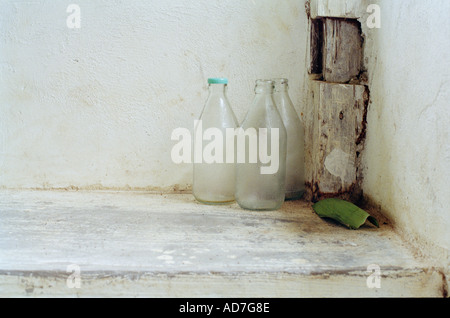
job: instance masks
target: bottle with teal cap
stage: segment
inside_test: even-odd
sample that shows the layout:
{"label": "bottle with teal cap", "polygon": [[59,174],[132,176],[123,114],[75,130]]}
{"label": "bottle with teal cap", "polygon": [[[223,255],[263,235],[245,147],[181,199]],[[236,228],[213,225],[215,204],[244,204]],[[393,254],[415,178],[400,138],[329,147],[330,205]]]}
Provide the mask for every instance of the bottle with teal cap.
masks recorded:
{"label": "bottle with teal cap", "polygon": [[234,149],[227,149],[226,135],[229,128],[235,129],[239,126],[237,120],[227,97],[228,78],[208,78],[208,84],[209,94],[199,120],[196,122],[194,130],[194,157],[193,180],[193,195],[199,202],[207,204],[222,204],[234,201],[235,185],[235,169],[234,158],[230,158],[230,152],[233,156]]}

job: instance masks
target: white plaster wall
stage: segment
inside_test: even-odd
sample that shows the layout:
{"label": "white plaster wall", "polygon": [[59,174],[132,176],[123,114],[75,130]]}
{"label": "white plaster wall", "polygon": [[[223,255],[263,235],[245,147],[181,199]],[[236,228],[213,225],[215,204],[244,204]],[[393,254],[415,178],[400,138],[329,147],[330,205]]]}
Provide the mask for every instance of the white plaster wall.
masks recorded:
{"label": "white plaster wall", "polygon": [[381,29],[369,29],[363,24],[366,40],[366,51],[371,99],[368,115],[368,131],[363,162],[365,166],[363,187],[365,194],[381,207],[403,232],[429,249],[437,250],[439,257],[448,263],[448,252],[450,248],[450,141],[449,137],[450,123],[450,15],[450,0],[407,0],[395,1],[381,0],[377,2],[381,9]]}
{"label": "white plaster wall", "polygon": [[[173,165],[169,152],[176,142],[170,140],[172,130],[178,127],[190,127],[200,114],[207,96],[207,77],[225,76],[230,79],[229,98],[239,120],[243,119],[253,97],[254,82],[257,78],[286,77],[290,79],[291,91],[298,113],[303,112],[307,22],[303,0],[169,0],[137,0],[19,1],[0,1],[0,187],[15,188],[56,188],[72,186],[82,188],[117,188],[180,189],[189,188],[191,181],[191,165]],[[81,29],[68,29],[66,9],[73,2],[81,7]]]}

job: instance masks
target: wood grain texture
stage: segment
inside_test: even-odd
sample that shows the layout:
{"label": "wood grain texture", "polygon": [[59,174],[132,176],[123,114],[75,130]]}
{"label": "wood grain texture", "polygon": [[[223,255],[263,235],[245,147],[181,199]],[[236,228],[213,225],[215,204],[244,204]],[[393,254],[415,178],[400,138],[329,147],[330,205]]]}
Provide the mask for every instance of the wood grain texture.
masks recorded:
{"label": "wood grain texture", "polygon": [[330,18],[323,18],[323,77],[326,82],[346,83],[352,80],[357,80],[362,68],[362,40],[360,26],[358,20],[350,20]]}
{"label": "wood grain texture", "polygon": [[[338,224],[321,219],[313,213],[310,203],[303,201],[285,202],[280,211],[258,212],[242,210],[235,204],[220,206],[207,206],[199,204],[189,195],[158,195],[140,192],[0,191],[0,295],[8,297],[15,296],[68,296],[169,296],[217,296],[294,297],[361,295],[373,296],[388,295],[438,296],[441,286],[427,263],[415,257],[387,224],[378,229],[367,224],[357,231],[350,231]],[[368,264],[378,264],[382,271],[384,288],[373,290],[366,286]],[[70,274],[66,267],[71,264],[79,265],[81,275],[81,288],[68,288],[66,283]]]}
{"label": "wood grain texture", "polygon": [[319,81],[311,82],[313,111],[306,130],[306,148],[311,150],[307,152],[306,161],[306,176],[308,187],[308,198],[315,200],[328,195],[333,196],[344,194],[357,195],[361,172],[359,168],[359,155],[364,145],[363,141],[365,132],[365,117],[369,97],[366,87],[362,85],[338,84]]}
{"label": "wood grain texture", "polygon": [[323,32],[324,28],[322,19],[310,19],[310,61],[309,74],[316,74],[322,76],[323,72],[323,43],[324,45]]}

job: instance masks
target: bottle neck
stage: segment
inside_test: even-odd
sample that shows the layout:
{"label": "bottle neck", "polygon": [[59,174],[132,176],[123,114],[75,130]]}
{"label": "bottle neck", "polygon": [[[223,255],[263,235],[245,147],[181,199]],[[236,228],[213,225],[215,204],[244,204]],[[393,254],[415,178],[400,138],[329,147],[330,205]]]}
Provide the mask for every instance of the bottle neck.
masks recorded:
{"label": "bottle neck", "polygon": [[274,81],[274,93],[284,93],[288,92],[288,80],[286,79],[277,79],[275,80]]}
{"label": "bottle neck", "polygon": [[273,94],[274,90],[274,82],[270,80],[257,80],[256,83],[255,90],[255,94],[260,95],[262,95]]}
{"label": "bottle neck", "polygon": [[209,84],[209,93],[212,95],[225,95],[227,87],[227,84]]}

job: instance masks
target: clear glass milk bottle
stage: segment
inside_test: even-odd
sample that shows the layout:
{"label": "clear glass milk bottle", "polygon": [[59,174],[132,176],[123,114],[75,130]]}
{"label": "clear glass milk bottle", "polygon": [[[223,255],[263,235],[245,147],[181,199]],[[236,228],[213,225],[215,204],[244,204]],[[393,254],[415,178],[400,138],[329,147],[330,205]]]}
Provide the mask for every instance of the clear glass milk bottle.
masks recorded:
{"label": "clear glass milk bottle", "polygon": [[194,130],[194,156],[193,179],[193,193],[196,199],[201,202],[207,204],[221,204],[234,201],[235,187],[235,164],[231,160],[227,160],[226,149],[226,129],[231,128],[235,129],[239,126],[234,113],[231,107],[226,94],[228,82],[227,78],[208,78],[209,90],[209,95],[199,120],[196,123]]}
{"label": "clear glass milk bottle", "polygon": [[287,148],[286,171],[286,199],[297,199],[302,197],[305,191],[304,142],[304,127],[294,107],[288,91],[288,80],[283,78],[278,79],[273,79],[275,83],[274,95],[274,99],[286,129],[287,135]]}
{"label": "clear glass milk bottle", "polygon": [[254,100],[241,126],[237,135],[236,194],[236,200],[242,208],[253,210],[276,210],[280,208],[285,199],[286,147],[287,147],[286,132],[282,119],[277,109],[273,98],[274,82],[270,80],[257,80],[256,83]]}

